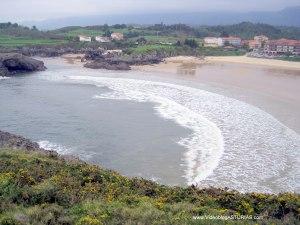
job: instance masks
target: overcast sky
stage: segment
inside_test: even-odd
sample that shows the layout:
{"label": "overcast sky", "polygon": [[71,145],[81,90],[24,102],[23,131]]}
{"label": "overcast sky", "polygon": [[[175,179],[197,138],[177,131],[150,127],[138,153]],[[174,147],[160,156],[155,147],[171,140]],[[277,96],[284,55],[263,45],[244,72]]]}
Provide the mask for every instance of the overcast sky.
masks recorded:
{"label": "overcast sky", "polygon": [[247,11],[273,11],[285,8],[286,7],[300,5],[299,0],[0,0],[0,21],[18,21],[39,20],[51,18],[70,17],[84,15],[122,14],[135,13],[139,14],[144,13],[164,12],[168,13],[177,12],[193,12],[208,11],[231,10],[244,12]]}

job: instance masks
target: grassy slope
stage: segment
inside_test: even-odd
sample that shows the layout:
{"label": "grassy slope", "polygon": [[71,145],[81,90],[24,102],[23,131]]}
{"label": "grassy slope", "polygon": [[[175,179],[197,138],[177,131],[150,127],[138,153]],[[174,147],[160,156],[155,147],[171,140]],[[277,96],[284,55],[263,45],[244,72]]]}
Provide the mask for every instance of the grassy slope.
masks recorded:
{"label": "grassy slope", "polygon": [[200,190],[193,188],[166,187],[152,182],[137,178],[131,179],[121,176],[115,172],[106,170],[99,167],[78,162],[67,162],[55,156],[50,156],[7,149],[0,150],[0,224],[88,224],[92,225],[103,224],[231,224],[256,224],[257,222],[252,220],[236,221],[215,221],[193,220],[192,216],[209,215],[260,215],[264,217],[259,223],[265,222],[275,224],[296,224],[299,211],[299,195],[287,193],[278,196],[262,194],[243,194],[215,189]]}
{"label": "grassy slope", "polygon": [[51,39],[33,38],[27,37],[17,37],[5,35],[0,35],[0,46],[9,47],[27,46],[30,45],[53,45],[66,43],[68,41],[63,40]]}

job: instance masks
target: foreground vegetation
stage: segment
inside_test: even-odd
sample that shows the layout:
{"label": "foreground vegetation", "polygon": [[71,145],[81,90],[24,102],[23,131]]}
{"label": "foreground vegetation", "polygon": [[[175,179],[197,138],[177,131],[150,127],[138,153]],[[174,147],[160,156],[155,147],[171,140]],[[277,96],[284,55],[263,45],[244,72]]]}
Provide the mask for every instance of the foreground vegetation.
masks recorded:
{"label": "foreground vegetation", "polygon": [[[87,225],[110,224],[247,224],[297,224],[299,220],[300,197],[296,194],[288,193],[277,195],[257,194],[259,193],[243,194],[233,191],[214,189],[199,190],[194,187],[184,188],[162,186],[150,181],[136,178],[126,178],[115,172],[103,169],[97,166],[87,164],[77,161],[66,161],[55,155],[50,155],[34,152],[19,151],[8,149],[1,149],[0,156],[0,224],[70,224]],[[260,216],[259,221],[249,218],[245,220],[203,220],[192,217],[205,215],[214,216],[237,216],[241,215],[254,216]]]}

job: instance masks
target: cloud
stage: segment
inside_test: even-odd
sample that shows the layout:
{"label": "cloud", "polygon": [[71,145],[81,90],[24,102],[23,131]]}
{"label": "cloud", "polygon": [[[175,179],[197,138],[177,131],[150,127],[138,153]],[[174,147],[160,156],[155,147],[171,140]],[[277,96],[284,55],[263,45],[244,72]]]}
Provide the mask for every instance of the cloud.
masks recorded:
{"label": "cloud", "polygon": [[0,21],[17,20],[31,20],[53,18],[87,15],[106,14],[122,14],[133,13],[137,14],[141,13],[168,12],[177,12],[182,11],[186,12],[209,11],[231,10],[238,11],[246,11],[263,10],[265,11],[281,9],[290,6],[298,5],[300,0],[253,0],[249,1],[235,0],[165,0],[86,0],[1,0]]}

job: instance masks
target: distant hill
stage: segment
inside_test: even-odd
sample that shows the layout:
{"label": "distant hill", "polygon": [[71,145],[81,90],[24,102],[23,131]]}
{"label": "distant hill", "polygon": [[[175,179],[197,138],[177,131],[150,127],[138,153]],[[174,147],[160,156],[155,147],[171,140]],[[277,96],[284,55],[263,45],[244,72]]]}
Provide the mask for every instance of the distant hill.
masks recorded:
{"label": "distant hill", "polygon": [[204,26],[190,26],[183,24],[174,24],[170,25],[161,23],[153,25],[143,26],[144,27],[121,24],[118,24],[110,26],[106,25],[88,26],[68,26],[56,30],[46,31],[40,31],[34,26],[31,28],[8,22],[9,23],[0,23],[0,38],[3,37],[0,41],[0,46],[4,42],[11,43],[13,38],[23,42],[25,38],[33,41],[38,39],[41,40],[56,40],[60,41],[76,37],[80,34],[91,35],[100,35],[109,30],[116,32],[122,32],[128,38],[135,38],[147,36],[175,37],[173,38],[179,37],[202,38],[208,36],[213,36],[217,37],[229,35],[239,36],[244,39],[253,39],[254,36],[263,34],[272,39],[288,38],[289,39],[296,39],[300,40],[300,27],[280,26],[274,26],[267,24],[246,22],[230,25]]}
{"label": "distant hill", "polygon": [[[158,35],[164,37],[181,37],[185,36],[197,38],[203,38],[209,36],[213,36],[218,37],[222,36],[231,35],[238,36],[244,39],[253,39],[257,35],[265,35],[272,39],[288,38],[289,39],[296,39],[300,40],[300,27],[274,26],[266,24],[258,23],[243,22],[237,24],[229,25],[207,26],[198,26],[192,27],[187,25],[181,24],[174,24],[170,25],[164,24],[158,24],[147,26],[140,28],[134,28],[134,26],[119,25],[107,26],[87,26],[83,27],[77,26],[72,26],[61,28],[57,30],[53,30],[52,33],[61,35],[66,36],[77,36],[80,34],[85,34],[87,35],[104,33],[106,29],[110,29],[117,32],[123,32],[126,37],[131,37],[156,36]],[[116,29],[117,26],[123,26],[123,29]]]}
{"label": "distant hill", "polygon": [[146,14],[116,15],[102,15],[86,16],[65,18],[44,20],[45,21],[37,21],[25,22],[22,24],[30,26],[35,25],[39,28],[44,29],[54,29],[69,26],[83,26],[105,24],[105,23],[110,24],[124,23],[129,24],[153,24],[162,22],[168,24],[182,23],[190,25],[226,25],[239,23],[245,21],[256,23],[264,23],[279,26],[295,26],[300,27],[300,6],[298,7],[291,7],[280,11],[274,12],[269,11],[251,12],[243,13],[226,11],[212,12],[179,13],[167,14]]}
{"label": "distant hill", "polygon": [[[239,36],[244,39],[253,39],[254,36],[259,35],[265,35],[272,39],[288,38],[289,39],[300,39],[300,27],[277,26],[273,26],[268,24],[257,23],[243,22],[242,23],[230,25],[226,25],[210,26],[199,28],[199,31],[206,31],[207,34],[213,34],[213,36],[218,36],[226,34],[230,35]],[[207,36],[209,35],[204,35]]]}

